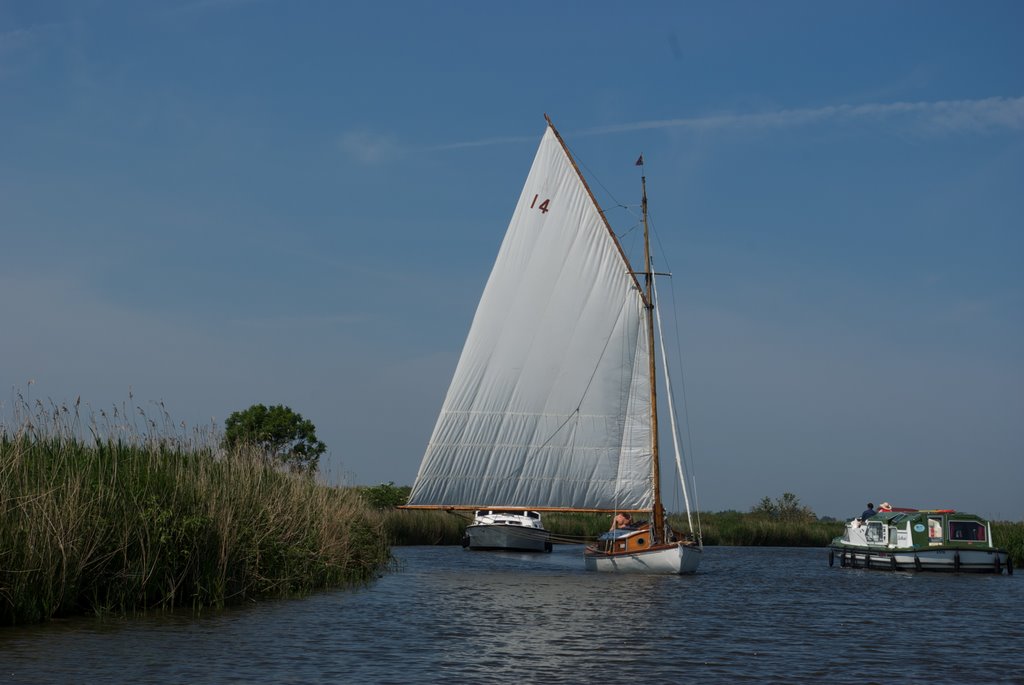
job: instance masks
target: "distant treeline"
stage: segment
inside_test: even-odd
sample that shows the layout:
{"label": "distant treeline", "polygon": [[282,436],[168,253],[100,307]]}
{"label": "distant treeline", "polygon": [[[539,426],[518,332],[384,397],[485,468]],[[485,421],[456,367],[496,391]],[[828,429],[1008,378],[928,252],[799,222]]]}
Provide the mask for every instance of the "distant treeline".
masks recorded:
{"label": "distant treeline", "polygon": [[[693,514],[694,527],[700,535],[705,545],[752,546],[826,547],[835,536],[843,534],[845,522],[818,518],[791,493],[787,493],[773,501],[766,497],[749,512],[728,511]],[[460,544],[465,526],[471,521],[471,512],[456,512],[421,510],[396,510],[392,508],[405,502],[410,488],[389,483],[362,489],[367,501],[383,511],[385,529],[393,545],[449,545]],[[543,519],[555,542],[576,543],[591,541],[609,528],[610,516],[606,514],[582,514],[546,513]],[[998,546],[1009,551],[1017,567],[1024,567],[1024,522],[993,522],[993,538]],[[674,530],[689,531],[686,515],[669,516]]]}
{"label": "distant treeline", "polygon": [[[791,521],[768,518],[758,514],[724,511],[694,515],[695,528],[699,530],[705,545],[750,546],[825,547],[844,530],[844,522],[831,520]],[[453,512],[422,510],[393,510],[384,512],[384,524],[391,543],[395,545],[449,545],[460,544],[463,532],[470,519],[467,512]],[[578,543],[590,541],[609,528],[610,517],[606,515],[549,513],[544,515],[544,523],[556,543]],[[992,522],[992,534],[997,546],[1008,550],[1018,568],[1024,567],[1024,522]],[[675,530],[688,531],[685,515],[674,515],[669,518]]]}
{"label": "distant treeline", "polygon": [[[820,520],[790,492],[773,501],[766,497],[749,514],[733,511],[693,514],[695,532],[709,545],[824,546],[843,531],[843,523],[831,520]],[[433,544],[459,544],[465,528],[472,518],[470,512],[455,512],[420,510],[395,510],[385,513],[385,527],[394,545]],[[609,529],[611,517],[607,514],[546,513],[543,522],[557,543],[588,542]],[[362,489],[367,501],[383,510],[404,504],[409,494],[409,487],[388,483]],[[690,531],[686,515],[673,515],[669,518],[675,530],[683,532]]]}
{"label": "distant treeline", "polygon": [[[694,514],[694,526],[701,534],[705,545],[825,546],[844,529],[841,522],[823,521],[787,522],[739,512],[722,512]],[[394,545],[459,544],[466,526],[471,520],[470,513],[422,510],[394,510],[384,514],[385,529]],[[578,543],[591,541],[610,528],[610,516],[606,514],[545,513],[543,518],[545,527],[550,531],[555,542]],[[685,515],[672,515],[670,521],[676,531],[689,531]]]}

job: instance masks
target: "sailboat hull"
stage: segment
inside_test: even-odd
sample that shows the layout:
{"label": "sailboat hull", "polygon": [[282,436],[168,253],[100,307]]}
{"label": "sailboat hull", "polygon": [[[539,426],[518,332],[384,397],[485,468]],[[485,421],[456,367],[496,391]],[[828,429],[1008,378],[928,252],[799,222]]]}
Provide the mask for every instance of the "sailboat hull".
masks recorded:
{"label": "sailboat hull", "polygon": [[602,572],[660,574],[672,574],[681,575],[695,573],[702,558],[702,548],[684,543],[675,543],[667,545],[659,545],[643,550],[626,553],[606,553],[590,547],[584,553],[586,570]]}

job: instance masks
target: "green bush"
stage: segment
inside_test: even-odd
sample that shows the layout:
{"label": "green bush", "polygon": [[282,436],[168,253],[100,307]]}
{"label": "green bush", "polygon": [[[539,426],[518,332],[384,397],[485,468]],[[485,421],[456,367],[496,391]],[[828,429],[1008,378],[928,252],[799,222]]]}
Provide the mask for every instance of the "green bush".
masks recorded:
{"label": "green bush", "polygon": [[411,488],[408,486],[396,486],[392,481],[375,486],[364,487],[358,488],[369,505],[378,509],[392,508],[406,504]]}

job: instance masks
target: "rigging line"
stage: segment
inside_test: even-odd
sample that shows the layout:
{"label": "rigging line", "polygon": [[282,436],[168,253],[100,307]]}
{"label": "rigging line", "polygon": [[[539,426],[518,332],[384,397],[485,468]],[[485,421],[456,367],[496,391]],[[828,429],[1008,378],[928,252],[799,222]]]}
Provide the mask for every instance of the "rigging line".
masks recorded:
{"label": "rigging line", "polygon": [[560,534],[561,535],[551,534],[550,539],[553,543],[564,544],[584,544],[592,542],[596,540],[596,536]]}
{"label": "rigging line", "polygon": [[[611,192],[594,172],[582,162],[582,158],[562,140],[564,146],[568,149],[571,155],[576,162],[582,169],[586,170],[587,174],[591,180],[595,181],[612,201],[614,203],[608,208],[619,208],[628,209],[627,205],[622,204]],[[607,215],[607,209],[599,206],[598,208],[602,215]]]}
{"label": "rigging line", "polygon": [[618,327],[618,323],[621,318],[624,307],[620,307],[619,314],[606,340],[590,377],[582,392],[581,397],[577,406],[574,410],[549,436],[545,441],[538,446],[537,451],[547,446],[562,429],[575,417],[580,415],[582,405],[597,374],[601,361],[604,357],[615,331]]}
{"label": "rigging line", "polygon": [[659,253],[666,262],[665,267],[668,273],[671,274],[672,270],[671,265],[668,263],[667,252],[664,247],[659,234],[649,211],[648,214],[648,219],[651,230],[655,237],[659,248]]}
{"label": "rigging line", "polygon": [[[676,354],[680,371],[681,390],[683,397],[683,421],[686,434],[687,449],[684,450],[684,460],[687,464],[687,471],[690,475],[690,481],[693,486],[694,494],[694,501],[698,524],[698,536],[701,529],[699,495],[696,485],[695,458],[693,447],[692,431],[689,420],[688,401],[685,385],[685,368],[682,362],[681,343],[681,337],[679,333],[679,318],[675,315],[674,322],[676,345]],[[673,313],[678,311],[675,294],[674,281],[671,277],[672,268],[667,259],[667,253],[660,238],[660,234],[657,230],[648,211],[648,220],[660,250],[659,254],[666,260],[666,268],[670,277],[670,291]]]}
{"label": "rigging line", "polygon": [[[681,336],[679,330],[679,316],[674,316],[674,322],[676,345],[676,353],[680,374],[680,383],[683,400],[683,422],[686,433],[687,447],[684,454],[684,458],[688,456],[688,469],[694,488],[694,497],[698,523],[698,531],[701,530],[699,495],[696,485],[695,452],[693,445],[692,428],[689,421],[688,400],[688,395],[686,391],[685,370],[683,363],[681,347]],[[674,284],[674,280],[670,278],[670,294],[673,312],[678,312]]]}
{"label": "rigging line", "polygon": [[635,223],[621,234],[617,234],[617,236],[621,242],[624,238],[634,231],[640,228],[641,224]]}
{"label": "rigging line", "polygon": [[[679,316],[673,316],[673,326],[676,331],[676,356],[678,360],[680,383],[683,395],[683,423],[686,430],[686,437],[687,447],[683,454],[684,460],[690,464],[686,471],[690,474],[690,480],[693,484],[693,497],[697,513],[697,525],[699,526],[700,511],[696,486],[696,475],[693,466],[693,438],[690,428],[690,420],[689,407],[686,397],[686,382],[685,367],[683,367],[682,338],[679,334]],[[672,300],[672,308],[673,312],[680,311],[676,302],[676,283],[672,276],[672,266],[669,262],[668,254],[663,243],[648,209],[647,219],[659,250],[658,255],[664,259],[666,264],[666,272],[656,274],[669,276],[669,290]]]}
{"label": "rigging line", "polygon": [[[681,337],[679,333],[679,316],[673,316],[673,323],[675,330],[676,353],[680,374],[681,387],[683,396],[683,422],[686,433],[687,446],[683,451],[684,471],[690,475],[689,479],[694,493],[694,507],[696,511],[697,523],[697,535],[702,537],[702,532],[700,516],[699,493],[697,489],[693,451],[692,434],[689,420],[688,403],[685,388],[685,368],[682,363],[681,344]],[[656,275],[664,275],[669,277],[673,313],[678,311],[675,297],[674,282],[668,260],[665,256],[667,273],[656,273]],[[666,253],[660,240],[660,236],[652,225],[652,230],[661,249],[660,256],[664,257]],[[674,387],[669,384],[669,391],[672,396],[670,400],[674,399],[675,393]],[[684,499],[687,495],[685,481],[682,485]],[[652,271],[654,269],[652,256]],[[650,214],[648,218],[650,224]]]}
{"label": "rigging line", "polygon": [[[669,417],[671,424],[671,431],[676,458],[676,463],[684,500],[686,506],[687,516],[690,531],[694,532],[689,498],[680,450],[678,430],[674,401],[674,392],[669,373],[664,342],[664,332],[660,312],[660,307],[656,306],[654,312],[656,318],[659,347],[663,363],[663,369],[667,393]],[[652,297],[657,303],[656,286],[652,280]]]}
{"label": "rigging line", "polygon": [[641,336],[638,331],[637,338],[632,347],[628,345],[632,329],[628,326],[622,326],[620,334],[619,387],[626,387],[627,391],[620,398],[618,415],[622,418],[621,430],[618,434],[618,460],[615,474],[616,480],[612,498],[617,514],[626,494],[626,487],[624,483],[627,479],[623,477],[623,464],[630,460],[622,458],[626,444],[633,445],[634,428],[634,422],[630,420],[629,416],[633,398],[633,385],[635,378],[635,367],[638,347],[642,344]]}
{"label": "rigging line", "polygon": [[443,510],[447,513],[461,519],[465,522],[471,522],[473,519],[473,517],[467,513],[460,510],[453,510],[449,509],[447,510]]}
{"label": "rigging line", "polygon": [[626,295],[626,299],[620,309],[615,321],[612,326],[605,341],[600,354],[592,372],[583,390],[579,401],[574,411],[539,445],[537,449],[542,449],[548,445],[574,417],[580,416],[581,407],[587,396],[600,367],[601,362],[604,358],[610,343],[615,333],[618,328],[629,299],[635,288],[630,287]]}
{"label": "rigging line", "polygon": [[[597,174],[583,162],[581,157],[564,140],[562,143],[580,168],[586,171],[588,177],[598,185],[612,202],[609,206],[603,207],[598,204],[598,211],[607,219],[609,209],[622,209],[634,219],[636,223],[621,234],[616,233],[616,237],[620,240],[639,227],[640,215],[636,212],[637,205],[630,205],[620,202],[603,182]],[[644,172],[641,166],[641,174]]]}
{"label": "rigging line", "polygon": [[578,406],[572,413],[568,415],[564,421],[550,434],[546,440],[535,448],[535,451],[539,451],[548,445],[554,438],[572,419],[580,414],[580,407]]}
{"label": "rigging line", "polygon": [[627,293],[627,301],[620,307],[619,312],[605,341],[600,354],[589,379],[584,389],[575,413],[579,413],[581,407],[584,402],[602,361],[607,351],[611,340],[619,326],[619,321],[621,320],[627,304],[630,297],[630,293],[634,292],[634,288],[630,287]]}

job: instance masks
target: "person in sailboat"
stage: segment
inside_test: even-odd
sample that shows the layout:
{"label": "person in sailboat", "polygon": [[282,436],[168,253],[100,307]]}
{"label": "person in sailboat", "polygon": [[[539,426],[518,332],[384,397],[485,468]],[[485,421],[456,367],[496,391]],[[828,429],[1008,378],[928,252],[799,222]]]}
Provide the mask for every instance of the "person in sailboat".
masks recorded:
{"label": "person in sailboat", "polygon": [[614,518],[610,530],[629,528],[633,527],[631,514],[627,512],[619,512]]}

